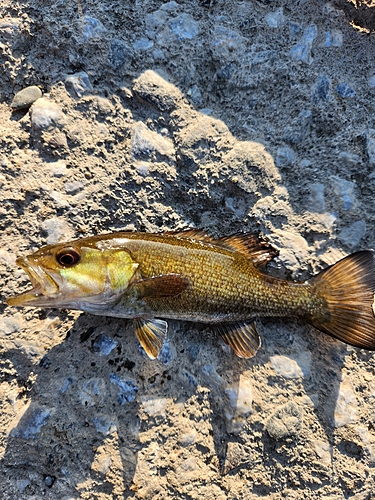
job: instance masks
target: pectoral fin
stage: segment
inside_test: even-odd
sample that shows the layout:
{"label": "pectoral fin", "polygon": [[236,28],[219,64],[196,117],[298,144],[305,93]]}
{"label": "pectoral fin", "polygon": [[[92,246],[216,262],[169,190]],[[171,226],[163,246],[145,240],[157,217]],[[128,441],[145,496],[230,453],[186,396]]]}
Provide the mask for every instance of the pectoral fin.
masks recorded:
{"label": "pectoral fin", "polygon": [[152,359],[157,358],[163,346],[166,337],[168,325],[166,321],[158,319],[143,320],[143,319],[138,318],[134,320],[134,327],[137,338],[147,355]]}
{"label": "pectoral fin", "polygon": [[234,322],[236,323],[221,324],[215,325],[215,329],[226,344],[232,348],[236,355],[242,358],[250,358],[254,356],[261,345],[261,341],[255,325],[255,323]]}
{"label": "pectoral fin", "polygon": [[138,281],[133,285],[137,292],[137,297],[143,299],[159,298],[180,295],[189,285],[188,279],[181,275],[177,274],[166,274],[145,279]]}

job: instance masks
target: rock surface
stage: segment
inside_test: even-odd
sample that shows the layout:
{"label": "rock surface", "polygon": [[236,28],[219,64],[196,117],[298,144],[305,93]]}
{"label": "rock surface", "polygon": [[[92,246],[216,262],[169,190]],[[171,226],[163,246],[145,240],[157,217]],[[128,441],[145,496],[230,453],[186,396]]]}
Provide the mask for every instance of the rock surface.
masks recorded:
{"label": "rock surface", "polygon": [[[245,231],[263,233],[280,251],[266,272],[303,280],[353,251],[375,247],[373,194],[375,190],[375,94],[374,37],[363,32],[374,28],[361,14],[372,10],[362,3],[353,16],[354,2],[294,2],[192,0],[188,2],[141,0],[130,2],[84,2],[50,2],[2,0],[0,27],[0,139],[1,300],[0,305],[0,499],[11,500],[44,498],[48,500],[186,499],[251,500],[372,498],[374,490],[375,436],[374,426],[375,364],[373,354],[346,346],[295,320],[259,320],[257,324],[263,343],[255,359],[240,360],[204,325],[171,320],[166,343],[158,360],[150,361],[139,347],[130,321],[67,311],[7,308],[4,298],[29,287],[25,274],[16,266],[15,259],[45,244],[117,230],[151,231],[202,228],[216,236]],[[34,86],[44,93],[26,112],[11,108],[16,91]]]}

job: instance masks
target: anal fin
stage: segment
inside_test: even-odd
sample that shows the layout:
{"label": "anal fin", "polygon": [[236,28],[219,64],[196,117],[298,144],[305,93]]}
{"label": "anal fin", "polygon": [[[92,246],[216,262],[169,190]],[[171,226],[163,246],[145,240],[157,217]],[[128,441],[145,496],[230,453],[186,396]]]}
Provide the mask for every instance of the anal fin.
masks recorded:
{"label": "anal fin", "polygon": [[168,325],[166,321],[154,318],[145,320],[145,319],[138,318],[134,320],[134,327],[137,338],[149,358],[154,359],[158,357],[163,346],[167,333]]}
{"label": "anal fin", "polygon": [[223,323],[215,325],[215,329],[226,344],[230,346],[237,356],[241,358],[250,358],[254,356],[258,350],[261,344],[261,342],[255,323],[237,322],[233,323]]}

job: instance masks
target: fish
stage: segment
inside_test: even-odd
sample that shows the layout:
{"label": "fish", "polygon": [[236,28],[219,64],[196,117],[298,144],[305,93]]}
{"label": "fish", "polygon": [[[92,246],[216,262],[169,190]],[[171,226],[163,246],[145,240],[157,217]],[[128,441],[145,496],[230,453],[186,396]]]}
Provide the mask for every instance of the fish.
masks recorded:
{"label": "fish", "polygon": [[168,320],[183,320],[208,324],[240,358],[250,358],[255,355],[262,343],[254,320],[265,317],[280,317],[298,319],[333,337],[353,346],[375,351],[375,321],[373,309],[375,286],[375,260],[373,250],[360,251],[346,257],[307,280],[299,282],[275,277],[267,272],[266,266],[279,253],[261,235],[242,233],[216,238],[201,230],[190,229],[181,231],[157,233],[135,232],[115,232],[42,247],[33,254],[18,258],[15,262],[27,273],[33,288],[7,299],[8,306],[55,308],[81,310],[92,314],[133,319],[135,334],[150,359],[158,358],[168,331]]}

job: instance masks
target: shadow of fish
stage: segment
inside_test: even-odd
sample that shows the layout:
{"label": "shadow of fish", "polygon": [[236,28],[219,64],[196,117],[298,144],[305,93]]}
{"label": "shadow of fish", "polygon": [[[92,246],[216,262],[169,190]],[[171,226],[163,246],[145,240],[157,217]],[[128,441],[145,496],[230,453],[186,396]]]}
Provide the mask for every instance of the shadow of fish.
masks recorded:
{"label": "shadow of fish", "polygon": [[67,243],[46,246],[29,256],[17,259],[17,264],[26,271],[33,286],[31,290],[7,299],[8,305],[76,309],[99,315],[133,318],[136,336],[150,358],[159,356],[167,332],[167,321],[158,318],[187,320],[210,324],[239,357],[250,358],[256,353],[260,345],[260,340],[254,321],[256,317],[289,317],[297,318],[338,339],[354,346],[371,350],[375,350],[375,322],[372,306],[375,288],[374,252],[363,251],[350,255],[305,282],[294,282],[270,276],[264,272],[264,266],[278,253],[264,240],[252,234],[237,234],[216,240],[198,229],[171,233],[143,233],[121,232],[80,239]]}

